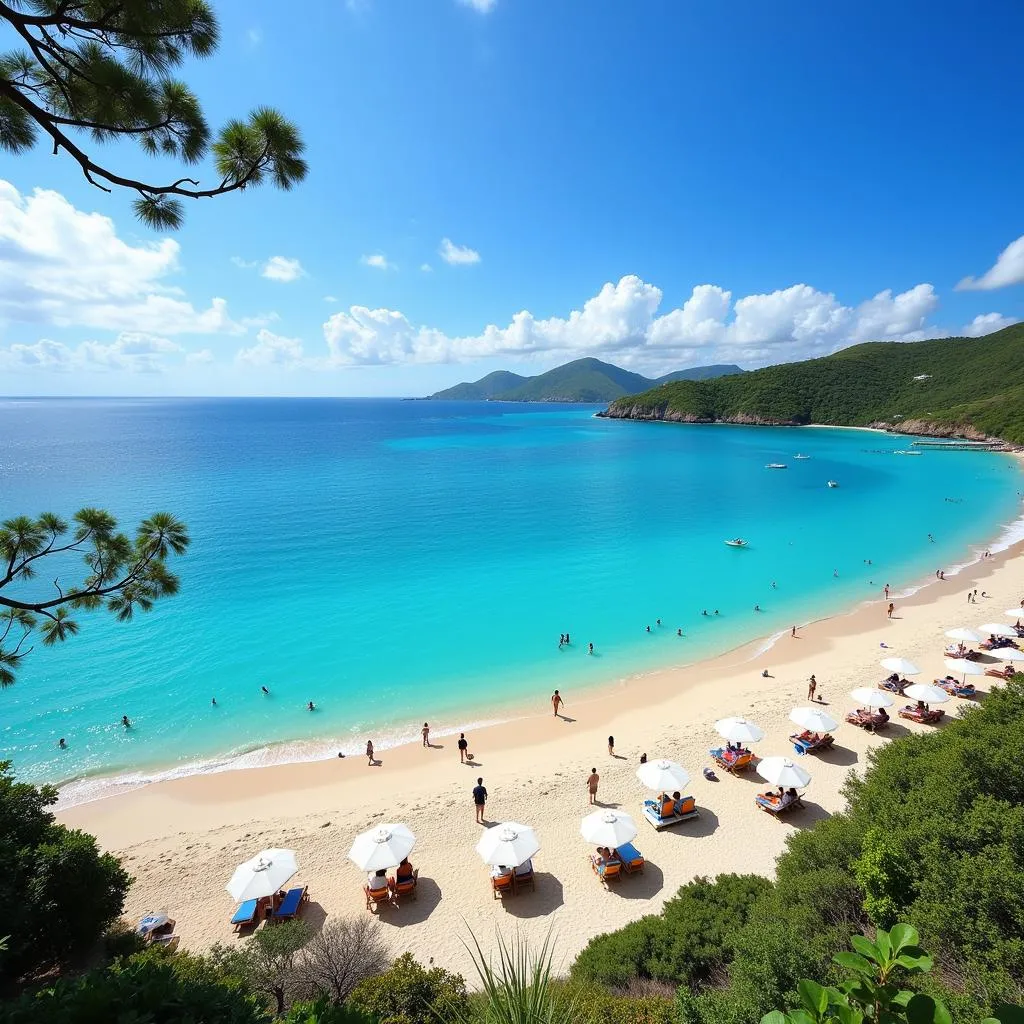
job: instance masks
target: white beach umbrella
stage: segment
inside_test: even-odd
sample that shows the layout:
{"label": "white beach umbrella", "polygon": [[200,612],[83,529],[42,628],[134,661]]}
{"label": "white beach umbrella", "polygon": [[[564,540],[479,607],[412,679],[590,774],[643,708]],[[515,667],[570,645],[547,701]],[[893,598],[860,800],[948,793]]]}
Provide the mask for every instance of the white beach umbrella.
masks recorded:
{"label": "white beach umbrella", "polygon": [[985,674],[985,667],[975,662],[964,659],[957,660],[949,659],[944,659],[944,664],[950,674],[962,674],[965,679],[967,675],[976,676],[981,676]]}
{"label": "white beach umbrella", "polygon": [[1015,663],[1024,662],[1024,651],[1010,646],[1005,648],[998,648],[989,652],[991,655],[1007,662]]}
{"label": "white beach umbrella", "polygon": [[802,788],[807,786],[812,779],[808,772],[788,758],[779,756],[772,756],[761,760],[757,766],[756,771],[768,783],[786,788]]}
{"label": "white beach umbrella", "polygon": [[978,643],[985,639],[983,635],[976,631],[966,627],[959,627],[945,631],[945,635],[953,639],[967,643]]}
{"label": "white beach umbrella", "polygon": [[901,657],[883,658],[880,663],[882,667],[892,672],[904,675],[911,675],[920,674],[921,670],[916,664],[909,660]]}
{"label": "white beach umbrella", "polygon": [[763,739],[765,734],[763,730],[753,722],[741,717],[731,717],[720,720],[715,723],[715,729],[720,736],[731,742],[746,743],[757,742]]}
{"label": "white beach umbrella", "polygon": [[487,828],[475,848],[486,864],[494,866],[518,866],[534,856],[540,849],[539,840],[533,828],[516,822],[507,822]]}
{"label": "white beach umbrella", "polygon": [[1012,609],[1007,609],[1004,614],[1010,617],[1015,618],[1019,618],[1024,617],[1024,608],[1020,607]]}
{"label": "white beach umbrella", "polygon": [[866,687],[862,687],[851,691],[851,695],[858,703],[861,707],[879,708],[892,706],[895,703],[893,697],[885,691]]}
{"label": "white beach umbrella", "polygon": [[807,730],[818,733],[829,733],[838,727],[838,722],[822,711],[814,708],[798,707],[792,710],[789,717],[791,721]]}
{"label": "white beach umbrella", "polygon": [[398,823],[387,823],[357,836],[348,854],[349,859],[362,869],[368,872],[396,866],[411,853],[416,841],[415,836],[406,825]]}
{"label": "white beach umbrella", "polygon": [[642,784],[650,790],[661,792],[669,792],[682,789],[687,786],[690,781],[690,777],[687,771],[680,765],[672,760],[660,759],[646,762],[638,768],[636,774]]}
{"label": "white beach umbrella", "polygon": [[904,691],[905,696],[912,700],[921,701],[927,704],[947,702],[952,697],[946,691],[933,684],[915,683],[906,687]]}
{"label": "white beach umbrella", "polygon": [[1011,638],[1017,638],[1016,628],[996,623],[990,623],[979,626],[978,629],[985,634]]}
{"label": "white beach umbrella", "polygon": [[236,902],[244,902],[251,899],[271,896],[283,887],[294,875],[298,869],[295,851],[283,849],[269,849],[261,852],[237,868],[226,888]]}
{"label": "white beach umbrella", "polygon": [[593,813],[584,818],[581,824],[580,833],[584,840],[596,846],[608,847],[613,849],[635,838],[638,831],[635,821],[629,814],[609,809],[605,809]]}

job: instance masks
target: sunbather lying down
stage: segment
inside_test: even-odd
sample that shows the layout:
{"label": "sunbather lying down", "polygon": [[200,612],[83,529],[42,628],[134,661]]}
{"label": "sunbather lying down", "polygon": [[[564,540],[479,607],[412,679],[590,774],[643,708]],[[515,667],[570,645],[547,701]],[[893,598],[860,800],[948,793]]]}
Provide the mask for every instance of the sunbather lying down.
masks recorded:
{"label": "sunbather lying down", "polygon": [[760,802],[767,803],[778,809],[788,806],[798,799],[799,796],[795,788],[790,788],[785,790],[780,786],[777,792],[772,792],[758,793],[756,799]]}

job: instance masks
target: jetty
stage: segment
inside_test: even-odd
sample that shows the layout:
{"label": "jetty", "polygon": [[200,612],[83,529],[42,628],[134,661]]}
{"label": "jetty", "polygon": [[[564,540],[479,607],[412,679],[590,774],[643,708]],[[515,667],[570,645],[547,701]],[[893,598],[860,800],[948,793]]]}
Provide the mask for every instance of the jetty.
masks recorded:
{"label": "jetty", "polygon": [[986,441],[975,441],[963,439],[930,439],[928,440],[915,440],[911,442],[911,447],[933,450],[968,450],[991,451],[1002,451],[1011,450],[1011,446],[1001,441],[996,440]]}

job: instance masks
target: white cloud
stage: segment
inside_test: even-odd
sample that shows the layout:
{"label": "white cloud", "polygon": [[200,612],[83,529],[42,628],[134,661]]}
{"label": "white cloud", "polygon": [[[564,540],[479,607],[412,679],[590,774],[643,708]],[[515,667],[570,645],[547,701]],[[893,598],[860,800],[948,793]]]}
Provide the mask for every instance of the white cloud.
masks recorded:
{"label": "white cloud", "polygon": [[263,31],[258,27],[250,27],[247,31],[246,38],[249,45],[254,48],[258,47],[263,42]]}
{"label": "white cloud", "polygon": [[967,325],[963,328],[962,335],[969,337],[981,337],[1020,322],[1015,318],[1007,317],[995,312],[978,315]]}
{"label": "white cloud", "polygon": [[0,349],[0,368],[11,371],[86,372],[124,371],[133,374],[161,373],[175,362],[204,363],[212,361],[212,353],[207,349],[196,352],[188,352],[180,345],[167,338],[142,332],[121,332],[112,342],[86,341],[74,346],[44,338],[31,344],[15,343]]}
{"label": "white cloud", "polygon": [[979,278],[965,277],[956,286],[956,290],[992,290],[1016,284],[1024,283],[1024,234],[1006,247],[999,255],[995,264]]}
{"label": "white cloud", "polygon": [[468,265],[480,262],[480,254],[471,248],[454,244],[448,237],[442,239],[438,252],[442,259],[451,265]]}
{"label": "white cloud", "polygon": [[331,295],[327,295],[323,297],[323,301],[332,304],[337,302],[339,300],[335,296]]}
{"label": "white cloud", "polygon": [[429,273],[433,270],[432,266],[428,263],[422,263],[420,266],[420,271],[425,273]]}
{"label": "white cloud", "polygon": [[324,324],[328,366],[455,362],[498,356],[525,358],[548,353],[567,358],[590,354],[614,359],[625,364],[650,366],[699,362],[733,361],[748,365],[820,355],[863,340],[910,340],[947,334],[926,324],[939,302],[932,285],[923,283],[897,295],[887,289],[856,306],[845,306],[833,295],[803,284],[770,293],[745,296],[733,302],[732,293],[713,284],[697,285],[683,304],[659,316],[662,290],[630,274],[615,283],[606,283],[597,294],[567,316],[538,319],[525,310],[515,314],[507,326],[489,325],[473,336],[450,336],[435,328],[413,324],[399,311],[358,306],[333,314]]}
{"label": "white cloud", "polygon": [[237,361],[253,366],[284,366],[301,364],[305,358],[301,340],[275,334],[265,329],[258,331],[255,345],[239,350],[236,355]]}
{"label": "white cloud", "polygon": [[360,263],[371,268],[387,271],[393,269],[397,269],[395,264],[388,261],[385,254],[381,253],[373,253],[375,254],[364,255],[360,257]]}
{"label": "white cloud", "polygon": [[487,14],[496,6],[497,0],[458,0],[462,5],[469,7],[482,14]]}
{"label": "white cloud", "polygon": [[261,276],[267,279],[285,283],[295,281],[306,274],[299,260],[278,256],[272,256],[262,265]]}
{"label": "white cloud", "polygon": [[0,320],[40,325],[73,326],[167,334],[196,333],[244,333],[244,327],[229,317],[224,299],[213,299],[208,309],[196,309],[183,295],[181,289],[167,284],[167,278],[179,270],[180,245],[170,238],[133,246],[119,238],[112,219],[78,210],[57,192],[39,189],[25,197],[7,181],[0,181]]}

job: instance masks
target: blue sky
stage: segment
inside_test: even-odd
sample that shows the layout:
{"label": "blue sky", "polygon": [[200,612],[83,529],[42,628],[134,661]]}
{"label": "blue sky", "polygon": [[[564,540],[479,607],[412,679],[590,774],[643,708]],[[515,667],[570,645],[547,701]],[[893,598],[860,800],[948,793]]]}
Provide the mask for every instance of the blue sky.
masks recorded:
{"label": "blue sky", "polygon": [[[307,143],[310,178],[291,194],[264,189],[189,205],[184,229],[171,235],[150,232],[132,219],[129,195],[106,195],[86,184],[76,166],[44,148],[0,165],[0,394],[420,394],[503,367],[531,373],[590,354],[649,373],[722,360],[752,366],[822,354],[856,341],[984,332],[1024,317],[1024,94],[1012,84],[1024,25],[1020,2],[963,3],[621,2],[586,0],[310,0],[290,20],[269,0],[217,4],[223,40],[215,57],[182,68],[215,126],[260,104],[275,105],[299,124]],[[153,180],[179,175],[127,147],[102,147],[106,161]]]}

